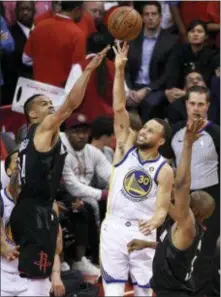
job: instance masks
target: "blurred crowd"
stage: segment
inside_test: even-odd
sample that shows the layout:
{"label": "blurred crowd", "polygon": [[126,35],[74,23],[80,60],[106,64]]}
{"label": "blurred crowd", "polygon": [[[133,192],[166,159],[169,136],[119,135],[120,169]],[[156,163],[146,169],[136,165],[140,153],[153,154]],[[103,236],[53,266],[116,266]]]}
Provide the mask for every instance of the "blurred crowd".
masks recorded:
{"label": "blurred crowd", "polygon": [[[201,147],[194,150],[191,191],[202,189],[213,195],[216,203],[216,211],[207,224],[208,232],[204,239],[204,248],[202,258],[198,264],[197,275],[199,287],[208,283],[213,294],[219,296],[219,283],[216,276],[218,269],[216,259],[216,243],[220,233],[220,193],[219,189],[220,119],[220,1],[124,1],[114,2],[102,1],[98,2],[64,1],[0,1],[1,34],[0,53],[1,57],[0,76],[2,105],[11,105],[18,78],[24,77],[65,89],[68,92],[93,57],[107,45],[115,43],[114,37],[108,31],[108,16],[118,7],[124,5],[133,7],[140,13],[143,20],[143,28],[137,38],[129,42],[130,47],[126,69],[125,88],[132,129],[139,131],[143,123],[154,117],[165,119],[172,125],[173,134],[170,146],[164,148],[162,154],[176,167],[180,157],[179,137],[186,122],[194,113],[206,117],[211,124],[209,134],[202,143]],[[113,124],[112,94],[114,75],[114,55],[112,49],[90,79],[83,102],[62,127],[61,138],[68,151],[68,155],[66,159],[60,189],[57,196],[60,207],[60,216],[64,237],[64,250],[61,269],[67,270],[73,267],[79,270],[84,274],[99,275],[99,239],[100,225],[105,216],[107,195],[115,144]],[[24,137],[27,129],[26,125],[18,127],[16,135],[8,131],[1,131],[1,165],[4,169],[4,156],[14,150]],[[190,90],[206,94],[206,100],[186,104],[186,93]],[[2,188],[8,185],[8,177],[2,168],[1,173]],[[208,273],[200,274],[208,266]]]}

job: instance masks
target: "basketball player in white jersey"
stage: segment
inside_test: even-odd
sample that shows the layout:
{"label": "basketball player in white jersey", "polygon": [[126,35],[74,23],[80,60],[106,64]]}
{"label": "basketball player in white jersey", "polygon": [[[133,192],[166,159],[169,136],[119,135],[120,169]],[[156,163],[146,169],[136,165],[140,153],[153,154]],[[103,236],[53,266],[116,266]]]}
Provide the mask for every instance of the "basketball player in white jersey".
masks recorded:
{"label": "basketball player in white jersey", "polygon": [[[65,289],[60,277],[60,260],[59,255],[62,250],[62,238],[61,229],[58,235],[57,240],[56,254],[54,259],[53,270],[51,278],[52,283],[48,280],[32,280],[20,277],[18,269],[18,265],[19,247],[14,244],[9,223],[10,216],[16,202],[19,192],[19,187],[17,171],[18,169],[17,165],[18,151],[15,151],[7,156],[5,163],[5,171],[10,178],[10,182],[8,186],[0,191],[1,236],[1,296],[49,296],[51,290],[54,294],[54,296],[63,296],[65,293]],[[58,209],[55,204],[53,208],[58,215]]]}
{"label": "basketball player in white jersey", "polygon": [[[149,281],[152,276],[152,262],[154,255],[154,251],[148,248],[144,250],[129,254],[127,248],[127,244],[137,235],[139,239],[156,240],[156,228],[160,226],[164,221],[166,217],[170,203],[172,187],[174,178],[172,169],[158,152],[159,147],[164,144],[167,138],[170,127],[163,120],[155,119],[148,121],[139,132],[138,136],[130,128],[129,117],[125,107],[124,71],[127,58],[128,48],[126,42],[121,49],[118,43],[117,50],[114,48],[116,56],[115,63],[115,74],[113,95],[114,123],[115,132],[117,143],[114,161],[108,200],[107,213],[101,229],[101,242],[100,253],[101,267],[105,296],[123,296],[125,285],[130,274],[134,286],[135,296],[151,296],[152,292],[149,285]],[[148,233],[148,237],[144,235],[139,229]]]}

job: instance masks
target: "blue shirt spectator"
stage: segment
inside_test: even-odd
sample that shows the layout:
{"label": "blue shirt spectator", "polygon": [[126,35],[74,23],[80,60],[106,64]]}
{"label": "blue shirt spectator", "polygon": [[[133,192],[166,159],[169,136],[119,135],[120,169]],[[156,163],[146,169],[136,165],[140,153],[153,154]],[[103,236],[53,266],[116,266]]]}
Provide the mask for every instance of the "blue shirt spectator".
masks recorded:
{"label": "blue shirt spectator", "polygon": [[[1,37],[0,42],[0,51],[4,53],[4,52],[9,53],[14,51],[14,41],[9,30],[8,31],[7,25],[5,20],[1,15],[0,18],[0,25],[1,29],[0,36]],[[0,85],[3,85],[3,80],[1,72],[1,67],[0,69]]]}

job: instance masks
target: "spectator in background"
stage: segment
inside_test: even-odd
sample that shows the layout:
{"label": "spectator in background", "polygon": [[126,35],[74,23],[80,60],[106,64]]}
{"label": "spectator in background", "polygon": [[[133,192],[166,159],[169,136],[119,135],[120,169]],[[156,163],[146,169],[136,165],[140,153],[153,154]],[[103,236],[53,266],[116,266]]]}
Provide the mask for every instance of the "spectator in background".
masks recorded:
{"label": "spectator in background", "polygon": [[51,5],[51,9],[46,11],[45,13],[41,14],[35,18],[35,22],[34,20],[35,25],[39,24],[40,22],[49,18],[51,18],[55,16],[55,15],[61,11],[61,1],[52,1]]}
{"label": "spectator in background", "polygon": [[[5,10],[5,16],[8,24],[11,26],[16,22],[16,3],[19,1],[3,1],[3,3]],[[51,9],[51,5],[52,1],[42,1],[34,0],[36,1],[32,1],[35,3],[36,11],[35,17],[36,17]]]}
{"label": "spectator in background", "polygon": [[[93,18],[87,11],[83,10],[82,16],[81,20],[76,22],[76,24],[82,31],[82,32],[85,36],[85,38],[89,38],[88,37],[91,33],[96,32],[96,30]],[[38,24],[42,21],[53,17],[58,13],[61,11],[61,2],[63,1],[52,1],[52,9],[39,16],[35,19],[35,23],[36,25]]]}
{"label": "spectator in background", "polygon": [[20,1],[16,3],[16,22],[10,29],[15,45],[15,49],[8,58],[3,62],[7,64],[7,70],[8,70],[6,78],[6,86],[8,91],[8,95],[12,101],[14,93],[16,87],[17,81],[19,77],[32,78],[32,67],[24,65],[22,62],[22,56],[24,49],[26,43],[30,35],[30,34],[34,27],[33,25],[35,12],[35,3],[32,1]]}
{"label": "spectator in background", "polygon": [[[1,62],[4,57],[5,54],[8,54],[14,51],[14,41],[8,28],[4,18],[1,14],[0,16],[0,25],[1,23],[0,32],[0,48]],[[3,76],[2,78],[1,67],[0,70],[0,85],[2,86],[4,83]]]}
{"label": "spectator in background", "polygon": [[126,81],[130,90],[133,90],[133,97],[136,104],[139,105],[139,111],[143,122],[145,122],[152,117],[160,117],[159,110],[162,105],[166,103],[166,99],[164,93],[166,86],[167,77],[166,66],[172,50],[178,38],[167,31],[161,29],[161,5],[156,1],[150,1],[148,2],[144,2],[142,14],[144,25],[144,27],[139,36],[134,40],[130,42],[130,46],[126,71]]}
{"label": "spectator in background", "polygon": [[114,152],[112,148],[113,146],[114,138],[113,119],[104,116],[100,116],[93,121],[91,125],[91,145],[95,147],[101,151],[106,157],[108,161],[109,161],[112,165]]}
{"label": "spectator in background", "polygon": [[[62,207],[62,214],[60,217],[62,228],[66,228],[64,234],[64,258],[67,263],[74,268],[80,271],[84,274],[94,276],[98,276],[100,272],[98,268],[91,263],[86,257],[86,251],[88,246],[89,241],[91,232],[93,238],[97,238],[96,242],[98,247],[98,233],[96,228],[96,224],[94,218],[90,216],[91,212],[93,217],[93,211],[90,210],[90,205],[83,202],[81,198],[74,197],[68,193],[65,193],[61,191],[56,198],[61,203],[65,206],[66,210]],[[73,237],[72,242],[70,242],[71,237]],[[94,257],[98,258],[98,254]],[[65,236],[66,232],[68,236]],[[94,239],[92,243],[93,246]]]}
{"label": "spectator in background", "polygon": [[84,6],[85,10],[92,16],[96,27],[98,30],[99,32],[99,28],[103,23],[103,19],[105,11],[104,4],[104,2],[102,1],[85,1]]}
{"label": "spectator in background", "polygon": [[206,84],[210,87],[211,78],[215,71],[216,65],[215,67],[217,56],[219,56],[218,51],[212,49],[205,46],[205,41],[207,38],[207,34],[208,32],[205,23],[199,20],[195,20],[190,23],[187,30],[188,32],[188,44],[181,44],[176,46],[173,51],[169,60],[168,64],[168,72],[169,74],[167,78],[168,88],[170,87],[183,88],[184,78],[187,72],[191,70],[197,70],[201,73]]}
{"label": "spectator in background", "polygon": [[220,1],[170,1],[171,10],[173,17],[174,21],[178,28],[181,38],[183,42],[188,42],[188,27],[189,23],[195,20],[199,20],[203,21],[207,23],[207,28],[208,32],[215,36],[219,35],[220,29]]}
{"label": "spectator in background", "polygon": [[187,92],[194,86],[201,86],[206,87],[206,85],[200,72],[193,70],[186,75],[185,80],[185,84],[184,89],[174,88],[165,90],[165,93],[168,100],[170,104],[168,105],[167,112],[167,119],[168,117],[170,123],[174,124],[180,121],[186,121],[187,119],[187,115],[185,101]]}
{"label": "spectator in background", "polygon": [[[93,121],[96,118],[101,115],[111,116],[113,115],[112,104],[112,95],[114,72],[114,66],[113,62],[109,58],[109,52],[106,57],[101,64],[92,75],[89,81],[85,95],[82,103],[77,110],[78,113],[81,113],[86,115],[89,122]],[[112,37],[103,33],[94,33],[88,38],[87,45],[87,51],[88,55],[78,63],[73,66],[66,85],[65,90],[68,93],[71,87],[77,80],[88,64],[93,57],[102,49],[109,44],[111,44],[113,41]]]}
{"label": "spectator in background", "polygon": [[[195,142],[193,147],[191,167],[191,191],[203,190],[208,193],[214,198],[216,205],[215,210],[210,218],[204,222],[207,229],[202,242],[201,254],[194,266],[193,276],[196,282],[196,289],[203,293],[198,296],[213,296],[213,280],[214,270],[216,269],[214,261],[217,240],[220,233],[220,186],[219,182],[220,138],[220,128],[216,124],[206,121],[205,125],[201,131],[199,139]],[[186,107],[187,113],[187,121],[191,124],[193,120],[199,115],[201,118],[206,119],[210,103],[209,90],[202,86],[194,86],[188,90],[187,95]],[[172,126],[172,134],[171,147],[161,154],[168,159],[173,159],[176,165],[179,164],[181,156],[185,131],[186,121],[182,121]]]}
{"label": "spectator in background", "polygon": [[215,72],[215,76],[214,74],[211,81],[210,90],[211,90],[212,104],[213,102],[211,109],[211,119],[215,119],[215,123],[219,125],[220,125],[220,61],[218,58],[217,61]]}
{"label": "spectator in background", "polygon": [[104,216],[106,211],[105,209],[100,218],[99,208],[99,204],[106,204],[107,194],[107,189],[102,190],[91,186],[91,182],[94,176],[97,176],[99,181],[100,179],[106,187],[108,187],[111,170],[111,165],[101,151],[89,144],[87,144],[89,136],[89,124],[86,117],[81,114],[74,114],[65,122],[65,134],[61,133],[61,139],[68,151],[68,155],[66,158],[63,173],[63,179],[66,190],[73,196],[81,198],[85,202],[89,203],[93,208],[97,226],[100,227],[100,223]]}
{"label": "spectator in background", "polygon": [[77,63],[85,57],[85,36],[74,22],[80,21],[82,14],[82,1],[63,1],[61,4],[61,12],[53,18],[45,20],[34,29],[24,49],[23,60],[24,64],[29,65],[33,65],[34,79],[41,82],[50,84],[59,87],[64,87],[70,71],[73,64]]}
{"label": "spectator in background", "polygon": [[83,14],[81,20],[77,23],[76,23],[79,28],[81,29],[84,34],[86,39],[93,33],[96,32],[96,28],[95,25],[94,20],[90,13],[88,13],[84,8],[83,10]]}

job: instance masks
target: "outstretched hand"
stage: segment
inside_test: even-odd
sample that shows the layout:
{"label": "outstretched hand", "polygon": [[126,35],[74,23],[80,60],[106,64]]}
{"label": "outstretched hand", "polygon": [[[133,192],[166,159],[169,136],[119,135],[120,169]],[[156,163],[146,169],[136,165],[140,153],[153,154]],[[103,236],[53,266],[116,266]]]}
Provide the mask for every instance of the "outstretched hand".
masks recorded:
{"label": "outstretched hand", "polygon": [[151,234],[151,232],[159,227],[163,224],[164,220],[165,219],[155,216],[154,216],[149,220],[147,221],[143,220],[139,221],[139,228],[140,232],[144,234],[146,236],[150,234]]}
{"label": "outstretched hand", "polygon": [[10,248],[5,250],[3,254],[2,252],[3,258],[4,256],[6,260],[10,262],[14,260],[19,257],[20,252],[19,251],[19,246],[14,246],[16,247]]}
{"label": "outstretched hand", "polygon": [[124,69],[127,61],[127,57],[129,49],[129,44],[128,46],[127,42],[124,42],[122,48],[121,46],[119,42],[120,41],[117,41],[115,46],[112,47],[114,51],[115,55],[115,67],[119,69]]}
{"label": "outstretched hand", "polygon": [[187,140],[193,142],[197,140],[200,136],[200,131],[204,126],[206,121],[204,119],[200,118],[195,120],[191,123],[187,124],[186,129],[186,131],[185,136]]}
{"label": "outstretched hand", "polygon": [[128,252],[130,253],[136,250],[141,250],[145,248],[146,248],[146,242],[142,240],[134,239],[132,241],[127,244]]}
{"label": "outstretched hand", "polygon": [[107,53],[110,49],[111,48],[109,44],[108,46],[107,46],[100,52],[95,56],[87,66],[87,69],[91,71],[94,71],[101,63],[104,58],[105,56],[106,58]]}

